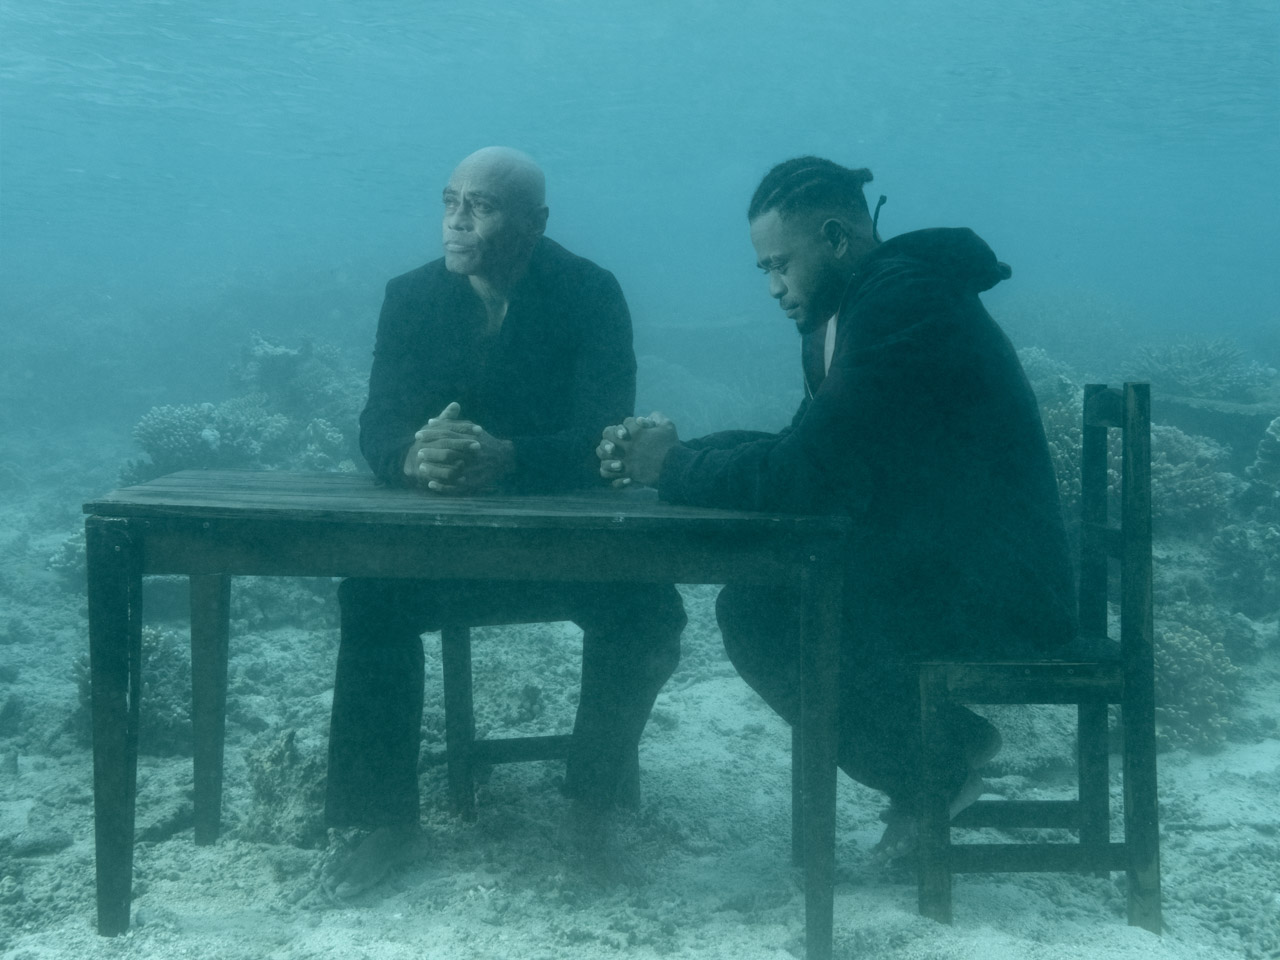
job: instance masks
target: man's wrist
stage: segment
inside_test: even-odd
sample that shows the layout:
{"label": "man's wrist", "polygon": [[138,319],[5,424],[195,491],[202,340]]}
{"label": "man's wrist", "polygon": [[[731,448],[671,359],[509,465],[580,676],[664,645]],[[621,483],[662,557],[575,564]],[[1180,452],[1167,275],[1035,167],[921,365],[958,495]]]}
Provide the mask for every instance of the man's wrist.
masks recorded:
{"label": "man's wrist", "polygon": [[498,455],[499,467],[499,480],[508,478],[516,472],[517,461],[516,448],[513,440],[497,440],[499,447]]}

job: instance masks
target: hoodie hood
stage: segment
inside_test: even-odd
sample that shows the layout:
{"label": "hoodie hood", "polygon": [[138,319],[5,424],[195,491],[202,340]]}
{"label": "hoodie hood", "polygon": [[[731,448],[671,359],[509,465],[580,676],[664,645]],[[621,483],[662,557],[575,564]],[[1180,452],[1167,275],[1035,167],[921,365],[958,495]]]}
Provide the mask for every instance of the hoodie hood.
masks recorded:
{"label": "hoodie hood", "polygon": [[856,272],[863,282],[876,281],[904,272],[918,277],[939,280],[964,292],[976,294],[990,289],[1002,280],[1010,279],[1012,271],[1008,265],[997,260],[992,250],[978,235],[968,228],[931,228],[899,235],[880,244],[862,259]]}

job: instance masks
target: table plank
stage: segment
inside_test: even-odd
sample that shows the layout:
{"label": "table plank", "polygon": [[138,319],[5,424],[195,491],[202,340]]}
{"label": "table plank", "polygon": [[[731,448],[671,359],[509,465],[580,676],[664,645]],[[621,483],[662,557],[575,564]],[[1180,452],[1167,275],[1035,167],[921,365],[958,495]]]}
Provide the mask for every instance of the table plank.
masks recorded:
{"label": "table plank", "polygon": [[784,527],[797,533],[844,532],[850,526],[847,517],[770,514],[669,505],[659,501],[653,491],[600,489],[553,496],[444,497],[415,490],[379,486],[367,475],[324,473],[306,474],[264,471],[182,471],[139,485],[123,488],[83,505],[89,515],[131,518],[181,517],[187,520],[249,518],[320,521],[506,527],[597,527],[625,523],[649,527],[678,526],[685,529]]}

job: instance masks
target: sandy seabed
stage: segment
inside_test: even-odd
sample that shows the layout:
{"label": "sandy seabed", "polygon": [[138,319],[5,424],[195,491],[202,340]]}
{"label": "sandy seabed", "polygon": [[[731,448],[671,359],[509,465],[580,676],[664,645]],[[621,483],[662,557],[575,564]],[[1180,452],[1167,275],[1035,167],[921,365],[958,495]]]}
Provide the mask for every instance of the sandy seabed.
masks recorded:
{"label": "sandy seabed", "polygon": [[[659,698],[642,747],[644,804],[618,824],[627,866],[621,879],[600,883],[566,849],[559,763],[498,766],[479,789],[477,822],[467,825],[449,812],[443,768],[438,636],[427,634],[428,683],[421,782],[428,855],[353,902],[336,902],[322,892],[321,876],[350,840],[320,828],[320,794],[336,642],[333,585],[237,582],[233,630],[223,838],[214,846],[195,847],[190,827],[191,766],[188,758],[144,756],[140,762],[133,926],[127,935],[103,939],[94,932],[92,761],[76,726],[75,662],[87,648],[82,597],[60,585],[43,563],[78,524],[76,498],[18,489],[3,510],[0,635],[0,959],[189,958],[248,960],[322,958],[596,958],[614,956],[782,960],[803,955],[803,894],[789,857],[790,738],[787,729],[739,678],[723,655],[714,616],[715,587],[683,587],[690,617],[680,669]],[[944,927],[916,915],[914,878],[874,864],[869,852],[880,834],[881,795],[840,777],[835,937],[837,957],[906,960],[1280,957],[1280,738],[1273,734],[1205,756],[1175,750],[1161,755],[1165,932],[1161,938],[1125,924],[1124,876],[976,875],[956,878],[954,925]],[[572,723],[580,643],[572,624],[550,624],[475,631],[477,732],[490,736],[566,732]],[[1017,798],[1063,795],[1070,790],[1071,738],[1067,714],[1056,708],[1004,708],[1005,751],[987,769],[990,794]],[[1245,712],[1274,715],[1280,698],[1280,658],[1274,648],[1250,672]]]}

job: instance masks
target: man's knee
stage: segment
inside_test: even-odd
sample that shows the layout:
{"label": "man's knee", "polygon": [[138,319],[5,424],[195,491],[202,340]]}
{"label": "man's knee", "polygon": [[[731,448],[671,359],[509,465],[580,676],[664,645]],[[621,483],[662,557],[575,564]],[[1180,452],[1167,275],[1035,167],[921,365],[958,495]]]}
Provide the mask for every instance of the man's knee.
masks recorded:
{"label": "man's knee", "polygon": [[754,585],[728,584],[719,593],[716,603],[716,615],[726,653],[741,673],[756,666],[768,651],[775,658],[784,658],[793,645],[797,632],[798,613],[791,591]]}
{"label": "man's knee", "polygon": [[338,595],[343,636],[371,633],[411,633],[418,635],[425,631],[439,629],[440,609],[438,585],[430,581],[359,578],[347,578],[339,584]]}

